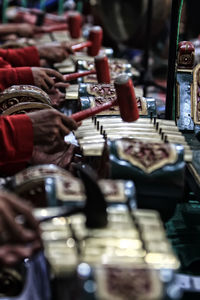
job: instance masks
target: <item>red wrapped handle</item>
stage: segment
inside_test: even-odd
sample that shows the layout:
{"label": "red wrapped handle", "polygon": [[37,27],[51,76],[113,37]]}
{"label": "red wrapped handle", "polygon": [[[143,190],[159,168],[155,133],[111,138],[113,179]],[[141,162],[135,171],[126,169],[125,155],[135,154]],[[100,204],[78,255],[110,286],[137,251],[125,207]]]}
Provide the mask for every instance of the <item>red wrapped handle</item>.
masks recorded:
{"label": "red wrapped handle", "polygon": [[74,80],[78,78],[80,78],[91,74],[95,74],[97,72],[94,70],[89,70],[91,71],[87,71],[74,73],[63,75],[65,81],[69,81]]}
{"label": "red wrapped handle", "polygon": [[75,113],[71,115],[71,119],[72,118],[77,122],[81,121],[87,118],[95,115],[99,113],[100,112],[104,111],[115,105],[117,105],[117,100],[113,100],[100,106],[95,107],[91,108]]}
{"label": "red wrapped handle", "polygon": [[73,47],[71,47],[73,51],[76,51],[74,52],[84,49],[85,47],[89,47],[92,46],[92,42],[91,41],[87,41],[85,42],[80,43],[76,44],[71,46]]}
{"label": "red wrapped handle", "polygon": [[68,29],[68,28],[67,24],[63,23],[65,24],[59,24],[55,25],[47,26],[36,27],[35,32],[36,34],[43,33],[50,33],[56,31],[63,31]]}

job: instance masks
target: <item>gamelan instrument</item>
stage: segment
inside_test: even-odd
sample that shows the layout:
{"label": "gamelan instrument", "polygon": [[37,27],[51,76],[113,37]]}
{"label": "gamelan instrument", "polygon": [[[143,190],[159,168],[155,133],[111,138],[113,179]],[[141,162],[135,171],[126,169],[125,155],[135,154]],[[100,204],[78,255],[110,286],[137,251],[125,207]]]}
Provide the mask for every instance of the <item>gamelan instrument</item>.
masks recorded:
{"label": "gamelan instrument", "polygon": [[92,116],[102,111],[106,110],[114,105],[118,104],[120,108],[120,111],[122,119],[127,122],[131,122],[135,121],[139,118],[139,114],[134,90],[132,80],[126,75],[120,75],[115,81],[115,85],[117,96],[117,100],[115,99],[97,107],[91,108],[85,110],[71,115],[72,118],[77,121],[80,121]]}
{"label": "gamelan instrument", "polygon": [[35,32],[36,34],[43,33],[50,33],[56,31],[64,31],[68,30],[72,39],[74,38],[75,39],[80,37],[81,35],[82,21],[82,17],[80,13],[73,11],[71,12],[69,12],[66,23],[57,24],[48,26],[44,26],[44,25],[39,27],[35,27]]}
{"label": "gamelan instrument", "polygon": [[95,70],[92,70],[79,72],[63,75],[65,81],[69,81],[73,80],[86,76],[93,74],[96,74],[99,83],[110,83],[110,79],[109,68],[108,60],[106,56],[104,55],[100,55],[95,57]]}

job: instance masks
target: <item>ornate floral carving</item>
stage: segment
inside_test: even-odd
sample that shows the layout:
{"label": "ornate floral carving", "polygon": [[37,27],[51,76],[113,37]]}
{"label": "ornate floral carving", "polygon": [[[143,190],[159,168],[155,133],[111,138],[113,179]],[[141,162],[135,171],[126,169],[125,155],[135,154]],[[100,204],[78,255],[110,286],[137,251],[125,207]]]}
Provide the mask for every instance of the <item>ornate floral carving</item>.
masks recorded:
{"label": "ornate floral carving", "polygon": [[44,109],[52,109],[52,107],[47,104],[43,103],[33,102],[21,102],[23,103],[18,103],[10,107],[9,107],[3,111],[2,115],[6,115],[23,114],[28,112],[32,112],[34,111]]}
{"label": "ornate floral carving", "polygon": [[31,103],[36,102],[42,104],[51,105],[51,101],[48,95],[42,90],[40,88],[28,85],[21,85],[17,86],[12,86],[9,88],[4,90],[0,95],[0,113],[9,109],[13,106],[24,103]]}
{"label": "ornate floral carving", "polygon": [[195,50],[194,46],[191,42],[185,41],[179,43],[178,52],[178,67],[181,68],[187,68],[191,69],[193,67],[194,63],[194,54]]}
{"label": "ornate floral carving", "polygon": [[[122,64],[122,63],[117,61],[116,59],[109,64],[110,74],[110,76],[113,82],[117,76],[122,73],[126,72],[127,68],[127,67],[131,68],[131,66],[126,64]],[[92,75],[85,76],[83,80],[85,81],[83,82],[97,82],[97,79],[96,74],[90,74]],[[87,70],[95,69],[94,68],[94,62],[92,61],[85,61],[83,64],[84,68]]]}
{"label": "ornate floral carving", "polygon": [[1,103],[0,104],[0,108],[2,111],[2,112],[17,104],[29,102],[35,102],[35,99],[30,97],[26,97],[25,96],[21,97],[15,98],[10,98]]}
{"label": "ornate floral carving", "polygon": [[48,94],[38,87],[30,85],[14,85],[6,89],[1,93],[0,100],[1,102],[1,98],[6,96],[15,94],[17,96],[25,96],[29,97],[29,95],[35,97],[41,98],[41,102],[44,102],[48,104],[50,103],[50,99],[48,95]]}
{"label": "ornate floral carving", "polygon": [[56,176],[65,177],[69,176],[72,177],[72,175],[63,169],[51,164],[47,165],[41,165],[28,168],[15,175],[15,183],[17,186],[29,181],[39,178],[52,177]]}
{"label": "ornate floral carving", "polygon": [[125,268],[113,266],[109,265],[97,271],[96,277],[97,277],[98,288],[98,292],[101,299],[119,300],[123,300],[136,299],[145,300],[160,299],[162,288],[158,277],[155,271],[148,269],[136,268],[130,268],[126,266]]}
{"label": "ornate floral carving", "polygon": [[[87,87],[87,93],[90,95],[94,96],[94,102],[95,106],[98,106],[103,104],[109,101],[115,100],[116,98],[116,92],[114,86],[114,84],[88,84]],[[146,115],[148,114],[147,110],[147,106],[146,99],[145,99],[142,97],[138,97],[137,100],[138,107],[140,115]],[[118,106],[114,106],[110,108],[109,111],[112,111],[119,112],[119,108]]]}
{"label": "ornate floral carving", "polygon": [[120,159],[123,159],[129,162],[134,166],[138,167],[146,173],[150,173],[160,168],[161,168],[167,164],[174,164],[177,160],[177,154],[176,150],[175,145],[166,143],[154,143],[142,142],[141,140],[131,139],[124,139],[116,141],[117,151]]}
{"label": "ornate floral carving", "polygon": [[66,177],[66,176],[57,180],[56,181],[56,186],[57,198],[62,201],[81,201],[85,200],[85,192],[84,187],[81,181],[78,179],[71,176]]}

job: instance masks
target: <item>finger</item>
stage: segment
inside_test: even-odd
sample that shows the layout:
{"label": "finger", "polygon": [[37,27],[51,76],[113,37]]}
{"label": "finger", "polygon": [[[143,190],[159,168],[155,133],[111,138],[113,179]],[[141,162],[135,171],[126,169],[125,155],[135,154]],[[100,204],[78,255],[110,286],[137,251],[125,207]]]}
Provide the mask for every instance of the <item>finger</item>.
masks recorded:
{"label": "finger", "polygon": [[54,80],[46,74],[45,73],[44,80],[47,85],[48,85],[48,86],[50,90],[53,86],[54,88]]}
{"label": "finger", "polygon": [[10,253],[8,246],[1,246],[0,249],[0,261],[1,265],[8,266],[12,266],[16,264],[17,262],[18,264],[18,259],[16,255],[12,253]]}
{"label": "finger", "polygon": [[63,137],[69,134],[70,132],[69,128],[65,126],[64,125],[61,121],[60,126],[60,130],[62,138]]}
{"label": "finger", "polygon": [[19,258],[17,259],[22,259],[28,257],[30,257],[32,255],[33,251],[32,247],[30,246],[31,244],[24,246],[26,245],[17,245],[19,244],[15,245],[13,244],[11,245],[10,246],[10,250],[9,248],[10,253],[15,255]]}
{"label": "finger", "polygon": [[70,130],[76,130],[77,128],[78,127],[76,122],[71,118],[68,117],[64,115],[62,117],[62,121],[66,127],[67,126]]}
{"label": "finger", "polygon": [[46,80],[41,80],[41,88],[48,92],[49,90],[50,92],[50,88],[51,89],[45,81]]}
{"label": "finger", "polygon": [[30,257],[36,252],[42,249],[42,244],[41,240],[38,239],[32,242],[27,245],[13,244],[9,245],[11,246],[10,252],[16,255],[20,258],[20,257],[23,258]]}
{"label": "finger", "polygon": [[12,206],[17,213],[22,214],[25,218],[26,223],[30,226],[30,228],[34,229],[39,232],[40,232],[39,225],[39,223],[35,218],[32,213],[31,208],[29,204],[25,203],[25,200],[19,199],[17,196],[13,195],[12,194],[12,199],[10,196],[9,199],[10,203],[12,203]]}
{"label": "finger", "polygon": [[10,234],[13,239],[18,239],[21,241],[27,242],[31,241],[36,238],[36,234],[34,231],[27,229],[26,229],[16,222],[15,221],[15,216],[9,206],[8,204],[8,207],[1,205],[1,212],[2,212],[5,224],[7,224],[8,227],[6,231]]}
{"label": "finger", "polygon": [[69,52],[65,49],[64,50],[64,55],[65,59],[68,58],[71,53]]}
{"label": "finger", "polygon": [[67,52],[63,49],[60,49],[60,52],[58,52],[58,58],[56,59],[60,59],[58,60],[62,61],[68,56]]}
{"label": "finger", "polygon": [[55,83],[54,87],[57,88],[67,88],[71,85],[69,83],[65,82],[59,82]]}
{"label": "finger", "polygon": [[32,248],[24,246],[11,244],[7,244],[9,245],[1,246],[0,249],[0,261],[5,265],[11,266],[16,264],[22,261],[23,259],[31,256],[33,252]]}
{"label": "finger", "polygon": [[54,143],[50,145],[46,145],[41,147],[40,148],[42,152],[51,155],[49,154],[54,154],[59,152],[65,150],[66,144],[64,140],[60,141],[58,144],[58,142],[54,142]]}
{"label": "finger", "polygon": [[32,254],[33,253],[34,253],[44,248],[43,247],[43,246],[41,238],[40,240],[36,240],[31,243]]}
{"label": "finger", "polygon": [[69,54],[75,54],[75,51],[71,48],[73,47],[67,47],[66,49]]}
{"label": "finger", "polygon": [[46,74],[51,75],[53,78],[53,76],[60,80],[60,81],[64,81],[63,75],[55,70],[47,68],[48,69],[45,69]]}
{"label": "finger", "polygon": [[67,43],[66,42],[62,42],[62,44],[61,44],[67,53],[68,54],[74,54],[75,53],[71,46]]}

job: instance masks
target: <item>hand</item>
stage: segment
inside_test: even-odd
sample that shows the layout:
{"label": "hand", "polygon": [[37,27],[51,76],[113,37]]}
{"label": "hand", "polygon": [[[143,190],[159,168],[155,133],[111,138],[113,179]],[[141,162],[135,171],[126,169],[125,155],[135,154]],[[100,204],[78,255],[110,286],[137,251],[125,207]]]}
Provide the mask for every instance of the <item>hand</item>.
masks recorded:
{"label": "hand", "polygon": [[32,121],[33,127],[34,141],[34,145],[41,146],[44,153],[55,153],[63,149],[66,144],[64,140],[64,136],[69,134],[73,130],[77,129],[78,125],[73,119],[68,117],[56,110],[52,109],[48,109],[46,110],[42,110],[37,112],[29,113],[28,115]]}
{"label": "hand", "polygon": [[37,220],[33,216],[31,212],[31,207],[21,199],[20,199],[15,195],[1,190],[0,193],[0,263],[7,265],[14,264],[26,257],[30,256],[37,250],[41,248],[41,244],[39,224]]}
{"label": "hand", "polygon": [[40,58],[43,58],[53,63],[62,61],[68,57],[70,53],[72,53],[69,46],[68,47],[61,43],[57,42],[50,42],[52,43],[48,43],[41,45],[35,47],[37,48]]}
{"label": "hand", "polygon": [[[31,211],[31,207],[26,203],[15,195],[1,190],[0,193],[0,242],[4,241],[4,237],[6,242],[13,242],[15,241],[25,243],[34,241],[37,238],[39,238],[40,232],[38,223],[32,215]],[[23,224],[18,223],[16,217],[20,215],[22,216],[26,222],[26,228]]]}
{"label": "hand", "polygon": [[[54,108],[59,107],[60,104],[65,101],[65,93],[62,93],[59,89],[54,87],[54,88],[51,89],[48,93],[49,96],[51,101],[51,104]],[[58,82],[56,85],[55,83],[55,87],[58,83],[58,86],[60,86]]]}
{"label": "hand", "polygon": [[26,258],[28,258],[32,256],[33,254],[41,249],[41,242],[39,241],[35,241],[33,242],[27,246],[18,244],[8,244],[0,246],[0,261],[1,265],[6,266],[13,266],[21,262]]}
{"label": "hand", "polygon": [[62,81],[64,80],[62,74],[52,69],[47,68],[33,67],[31,69],[32,71],[34,82],[35,85],[47,91],[51,91],[50,90],[54,85],[55,83],[53,78],[51,77],[55,77],[58,81]]}
{"label": "hand", "polygon": [[70,43],[66,42],[61,42],[61,46],[65,49],[65,52],[66,50],[68,54],[74,54],[75,53],[73,49],[72,50],[72,45]]}
{"label": "hand", "polygon": [[16,26],[16,32],[19,36],[26,37],[32,37],[34,34],[34,25],[32,25],[27,23],[23,23],[21,24],[15,24]]}
{"label": "hand", "polygon": [[43,151],[43,147],[41,147],[35,146],[33,150],[31,161],[30,160],[31,165],[50,164],[54,164],[62,168],[66,169],[70,168],[70,165],[71,163],[74,159],[74,152],[75,152],[77,148],[78,147],[72,144],[65,143],[64,148],[59,151],[53,154],[45,153]]}

